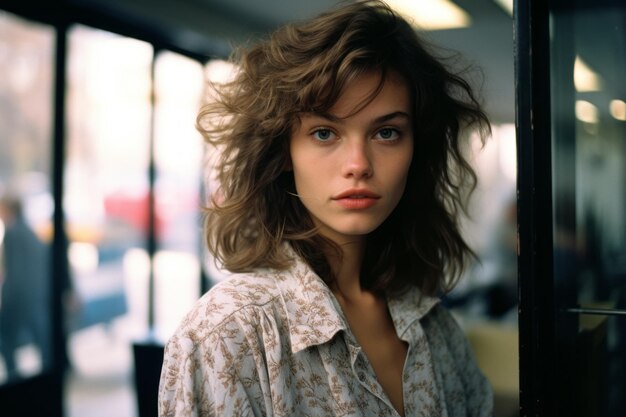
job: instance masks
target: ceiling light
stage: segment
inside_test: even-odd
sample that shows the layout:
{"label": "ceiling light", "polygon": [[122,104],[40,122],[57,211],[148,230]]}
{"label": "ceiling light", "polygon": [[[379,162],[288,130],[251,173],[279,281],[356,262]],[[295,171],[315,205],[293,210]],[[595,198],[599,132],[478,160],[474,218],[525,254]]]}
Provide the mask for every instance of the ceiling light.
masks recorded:
{"label": "ceiling light", "polygon": [[598,110],[596,106],[589,102],[584,100],[577,100],[575,106],[575,112],[577,119],[583,122],[593,124],[598,123],[599,119],[598,114]]}
{"label": "ceiling light", "polygon": [[622,100],[612,100],[610,103],[610,112],[613,117],[618,120],[625,121],[626,121],[626,103]]}
{"label": "ceiling light", "polygon": [[505,12],[511,16],[513,15],[513,0],[494,0],[494,2],[498,4]]}
{"label": "ceiling light", "polygon": [[575,87],[578,92],[587,92],[598,91],[602,89],[602,82],[600,76],[594,71],[578,56],[576,56],[574,67],[574,81]]}
{"label": "ceiling light", "polygon": [[413,23],[418,29],[427,30],[435,30],[465,28],[471,26],[471,19],[469,14],[452,2],[448,0],[388,0],[387,3],[396,11]]}

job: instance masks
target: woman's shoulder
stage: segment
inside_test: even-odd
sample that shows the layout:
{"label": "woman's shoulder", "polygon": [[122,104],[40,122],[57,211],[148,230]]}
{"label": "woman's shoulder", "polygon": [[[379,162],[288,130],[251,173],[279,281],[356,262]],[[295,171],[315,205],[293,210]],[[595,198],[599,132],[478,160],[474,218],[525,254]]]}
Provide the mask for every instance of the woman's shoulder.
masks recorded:
{"label": "woman's shoulder", "polygon": [[209,337],[212,333],[220,332],[224,327],[231,327],[237,324],[244,317],[251,314],[251,310],[262,308],[276,301],[280,294],[276,286],[274,278],[275,273],[263,270],[253,272],[233,274],[216,284],[198,300],[182,321],[172,339],[186,339],[194,345]]}
{"label": "woman's shoulder", "polygon": [[489,416],[493,408],[493,396],[490,384],[478,367],[473,350],[457,318],[444,306],[437,304],[425,317],[424,327],[429,341],[433,364],[442,382],[446,397],[451,399],[448,403],[448,411],[454,415]]}
{"label": "woman's shoulder", "polygon": [[459,342],[465,342],[465,334],[457,319],[448,308],[440,303],[437,303],[429,312],[426,317],[425,317],[430,324],[435,326],[444,336],[446,340],[450,341],[452,346],[458,346]]}
{"label": "woman's shoulder", "polygon": [[237,309],[246,305],[259,305],[264,304],[277,296],[276,278],[282,272],[269,269],[261,269],[245,273],[234,273],[212,286],[210,290],[199,299],[198,305],[216,304],[223,305],[229,305]]}

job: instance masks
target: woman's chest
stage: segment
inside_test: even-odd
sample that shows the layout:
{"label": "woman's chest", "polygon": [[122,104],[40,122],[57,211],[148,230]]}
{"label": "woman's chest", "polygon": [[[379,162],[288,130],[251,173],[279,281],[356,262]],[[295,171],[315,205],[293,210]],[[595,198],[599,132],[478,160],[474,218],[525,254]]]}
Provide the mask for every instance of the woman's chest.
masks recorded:
{"label": "woman's chest", "polygon": [[[272,407],[273,411],[282,410],[284,415],[339,416],[399,416],[394,403],[361,347],[340,333],[328,343],[311,347],[285,360],[278,366],[269,363],[268,369]],[[435,417],[442,415],[438,393],[437,380],[426,352],[419,352],[409,349],[400,378],[400,389],[404,402],[405,416],[416,415],[417,410],[431,410],[427,415]]]}

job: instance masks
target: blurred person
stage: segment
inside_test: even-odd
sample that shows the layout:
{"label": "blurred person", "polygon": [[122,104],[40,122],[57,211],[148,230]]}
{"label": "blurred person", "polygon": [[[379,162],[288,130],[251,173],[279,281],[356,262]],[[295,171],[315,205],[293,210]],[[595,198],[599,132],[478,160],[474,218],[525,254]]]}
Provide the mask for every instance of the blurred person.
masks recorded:
{"label": "blurred person", "polygon": [[31,343],[37,347],[40,353],[42,369],[47,369],[51,364],[50,331],[47,320],[49,300],[48,248],[36,235],[26,222],[23,215],[21,202],[18,198],[10,196],[0,198],[0,218],[4,224],[5,230],[2,246],[2,267],[0,273],[1,294],[0,299],[0,351],[4,360],[9,382],[19,377],[16,354],[19,347]]}
{"label": "blurred person", "polygon": [[458,220],[466,205],[466,192],[475,186],[476,176],[462,153],[466,129],[475,128],[486,136],[489,123],[466,80],[446,67],[405,20],[380,1],[359,1],[342,5],[311,20],[282,27],[268,39],[240,51],[237,62],[240,69],[234,81],[216,89],[217,99],[201,111],[197,122],[207,141],[221,151],[216,175],[220,185],[206,211],[205,236],[210,253],[233,275],[215,285],[193,308],[166,346],[159,393],[159,416],[193,416],[492,416],[492,391],[478,368],[461,328],[441,304],[438,296],[452,289],[473,253],[460,234]]}

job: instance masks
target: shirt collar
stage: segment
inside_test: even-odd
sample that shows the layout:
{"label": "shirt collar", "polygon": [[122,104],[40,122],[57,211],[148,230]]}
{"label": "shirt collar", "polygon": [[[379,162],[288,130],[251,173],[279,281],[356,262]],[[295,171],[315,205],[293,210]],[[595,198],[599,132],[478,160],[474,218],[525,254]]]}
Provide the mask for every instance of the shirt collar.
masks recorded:
{"label": "shirt collar", "polygon": [[419,320],[425,316],[434,306],[440,302],[439,298],[422,294],[420,290],[416,287],[411,287],[400,294],[393,296],[388,296],[388,306],[397,334],[401,339],[414,322]]}
{"label": "shirt collar", "polygon": [[274,278],[282,300],[288,322],[290,340],[293,354],[311,346],[325,343],[332,339],[337,332],[348,329],[347,323],[331,291],[324,281],[310,268],[304,260],[297,255],[289,245],[285,244],[287,252],[292,258],[294,262],[291,268],[276,273]]}
{"label": "shirt collar", "polygon": [[[287,318],[292,351],[296,353],[311,346],[323,344],[332,339],[337,332],[348,330],[348,324],[338,303],[327,284],[314,272],[302,258],[295,253],[289,244],[285,244],[285,250],[292,258],[294,262],[291,268],[276,273],[274,277]],[[429,312],[431,308],[439,302],[439,298],[423,295],[416,287],[412,287],[397,296],[388,296],[388,307],[398,336],[402,337],[410,326]]]}

